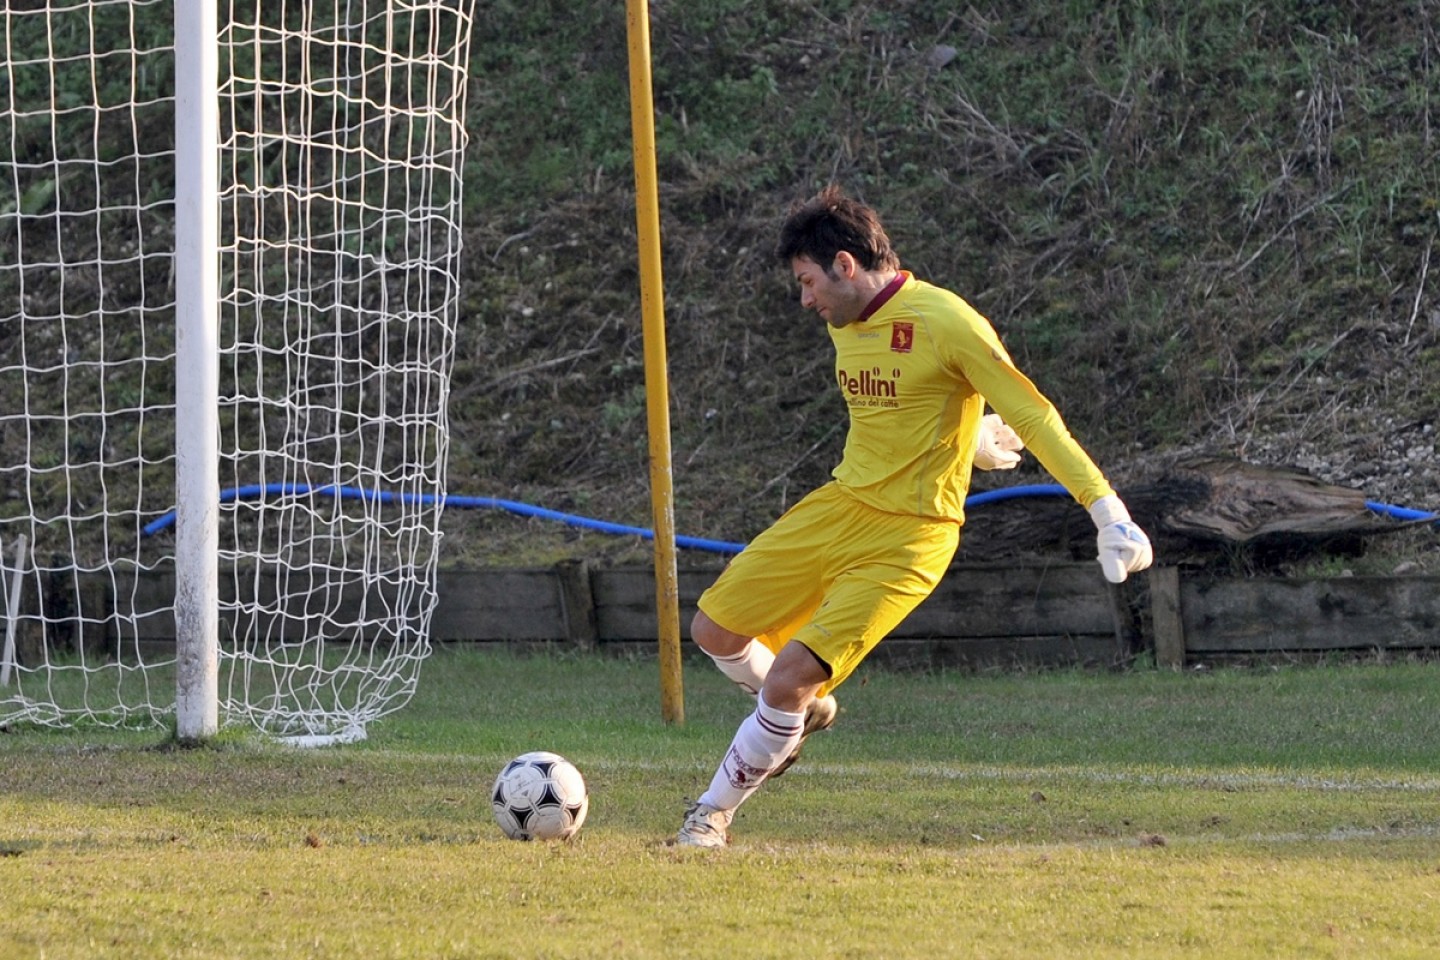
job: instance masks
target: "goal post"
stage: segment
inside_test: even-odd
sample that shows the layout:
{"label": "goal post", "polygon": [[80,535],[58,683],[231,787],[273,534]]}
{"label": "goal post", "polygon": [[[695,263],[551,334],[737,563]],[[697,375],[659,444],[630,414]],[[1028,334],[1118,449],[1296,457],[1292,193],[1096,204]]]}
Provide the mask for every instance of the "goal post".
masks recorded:
{"label": "goal post", "polygon": [[219,595],[218,585],[219,397],[218,62],[218,22],[215,3],[175,3],[175,65],[176,458],[175,609],[176,655],[176,738],[195,742],[218,733]]}
{"label": "goal post", "polygon": [[[471,4],[466,0],[51,0],[0,9],[0,542],[7,639],[0,719],[54,725],[173,726],[187,740],[239,723],[309,744],[363,736],[366,724],[409,700],[428,649],[449,437],[446,410],[455,339]],[[297,493],[226,502],[220,490],[253,486]],[[331,487],[378,494],[340,499],[298,493]],[[156,533],[150,523],[174,509],[176,526]]]}
{"label": "goal post", "polygon": [[673,502],[673,484],[658,196],[648,0],[627,0],[627,38],[636,192],[636,213],[643,321],[651,497],[654,522],[654,547],[662,720],[668,723],[683,724],[684,706]]}

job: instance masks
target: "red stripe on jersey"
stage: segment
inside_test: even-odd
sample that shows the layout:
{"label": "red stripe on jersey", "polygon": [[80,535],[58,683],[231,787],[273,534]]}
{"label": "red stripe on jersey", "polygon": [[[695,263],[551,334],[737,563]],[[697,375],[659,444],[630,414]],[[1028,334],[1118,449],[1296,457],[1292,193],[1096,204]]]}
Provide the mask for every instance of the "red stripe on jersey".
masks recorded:
{"label": "red stripe on jersey", "polygon": [[896,277],[877,293],[857,317],[858,322],[865,322],[896,294],[911,275],[908,271],[901,271],[897,273]]}

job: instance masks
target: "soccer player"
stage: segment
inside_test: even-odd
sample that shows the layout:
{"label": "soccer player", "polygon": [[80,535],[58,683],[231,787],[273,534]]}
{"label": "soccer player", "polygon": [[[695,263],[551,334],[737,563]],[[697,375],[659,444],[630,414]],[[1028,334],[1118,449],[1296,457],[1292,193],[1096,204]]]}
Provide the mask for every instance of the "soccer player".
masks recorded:
{"label": "soccer player", "polygon": [[989,321],[958,296],[904,272],[875,211],[832,185],[791,210],[782,225],[775,253],[799,284],[801,306],[823,317],[835,347],[837,384],[848,407],[849,429],[841,461],[828,482],[804,497],[747,546],[700,597],[690,635],[729,679],[756,696],[756,708],[740,725],[709,786],[687,811],[675,842],[696,847],[725,847],[734,813],[767,779],[783,772],[795,759],[805,738],[835,722],[835,690],[886,635],[936,587],[958,547],[974,452],[987,446],[980,434],[987,401],[1044,466],[1090,514],[1097,528],[1098,559],[1105,577],[1115,583],[1151,565],[1153,548],[1107,480],[1070,433],[1052,403],[1016,368]]}

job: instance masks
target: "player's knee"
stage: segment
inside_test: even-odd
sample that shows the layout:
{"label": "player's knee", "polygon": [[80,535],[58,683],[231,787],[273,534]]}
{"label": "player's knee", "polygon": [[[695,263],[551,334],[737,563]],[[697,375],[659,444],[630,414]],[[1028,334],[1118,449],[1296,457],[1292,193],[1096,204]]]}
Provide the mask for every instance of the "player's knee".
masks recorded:
{"label": "player's knee", "polygon": [[751,638],[727,630],[712,620],[702,611],[698,611],[691,622],[691,638],[703,651],[713,656],[732,656],[742,651]]}
{"label": "player's knee", "polygon": [[792,711],[803,710],[829,677],[829,669],[809,649],[793,641],[784,648],[767,675],[762,692],[765,701],[776,709]]}

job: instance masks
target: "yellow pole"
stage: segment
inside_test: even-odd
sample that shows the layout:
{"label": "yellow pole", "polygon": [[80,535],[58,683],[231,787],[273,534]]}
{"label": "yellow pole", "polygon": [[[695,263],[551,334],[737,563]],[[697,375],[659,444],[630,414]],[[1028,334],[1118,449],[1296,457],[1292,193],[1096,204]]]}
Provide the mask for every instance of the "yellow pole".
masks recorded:
{"label": "yellow pole", "polygon": [[668,394],[652,87],[648,0],[627,0],[629,62],[643,334],[649,439],[649,471],[653,516],[662,719],[668,723],[684,723],[683,686],[681,665]]}

